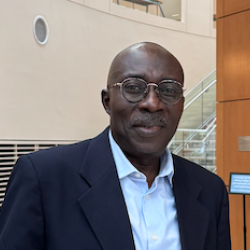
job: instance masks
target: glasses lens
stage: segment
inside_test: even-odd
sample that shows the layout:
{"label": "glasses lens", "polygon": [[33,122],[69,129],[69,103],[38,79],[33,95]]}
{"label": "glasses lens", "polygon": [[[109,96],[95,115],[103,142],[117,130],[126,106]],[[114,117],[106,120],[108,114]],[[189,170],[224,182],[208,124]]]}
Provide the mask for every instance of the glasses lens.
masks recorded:
{"label": "glasses lens", "polygon": [[166,104],[175,104],[181,97],[183,93],[182,87],[178,83],[171,81],[164,81],[160,83],[158,87],[160,99]]}
{"label": "glasses lens", "polygon": [[122,91],[124,96],[128,101],[133,102],[137,102],[141,100],[144,96],[145,91],[147,87],[147,85],[143,80],[137,79],[128,79],[124,81],[122,85]]}

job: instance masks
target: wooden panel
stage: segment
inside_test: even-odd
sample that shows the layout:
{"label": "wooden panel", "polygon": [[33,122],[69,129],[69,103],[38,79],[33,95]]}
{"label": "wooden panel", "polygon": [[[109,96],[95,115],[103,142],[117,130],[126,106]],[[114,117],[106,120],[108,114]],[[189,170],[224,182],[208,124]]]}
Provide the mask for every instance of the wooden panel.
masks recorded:
{"label": "wooden panel", "polygon": [[250,0],[217,0],[217,18],[220,17],[233,14],[234,13],[242,12],[242,11],[250,9]]}
{"label": "wooden panel", "polygon": [[[250,152],[239,152],[238,147],[238,136],[250,136],[250,66],[250,34],[249,30],[250,16],[250,0],[217,0],[217,18],[222,17],[217,20],[217,101],[220,101],[217,105],[217,150],[216,154],[217,160],[217,174],[223,178],[227,186],[229,183],[229,172],[245,172],[250,173]],[[243,199],[242,195],[229,195],[230,207],[230,215],[232,246],[232,250],[244,250],[243,237]],[[246,196],[246,213],[247,235],[248,242],[250,238],[250,207],[250,196]],[[247,250],[250,250],[250,244],[247,244]]]}
{"label": "wooden panel", "polygon": [[[232,250],[243,250],[244,248],[243,219],[243,199],[242,195],[229,195],[230,213],[230,218],[231,236]],[[250,225],[248,222],[249,226],[250,226]]]}
{"label": "wooden panel", "polygon": [[[218,175],[222,177],[226,184],[229,185],[229,176],[230,172],[243,172],[250,173],[250,152],[239,152],[238,147],[238,136],[250,136],[250,100],[242,100],[240,101],[234,101],[218,103],[217,106],[217,146],[216,144],[217,169]],[[232,250],[243,250],[243,199],[242,195],[230,195],[230,219],[232,243]],[[250,196],[246,196],[246,214],[250,215]],[[247,239],[250,239],[250,216],[247,216]],[[250,245],[249,243],[246,250],[250,250]]]}
{"label": "wooden panel", "polygon": [[216,107],[216,114],[217,118],[216,125],[217,123],[216,132],[216,161],[217,173],[224,181],[228,186],[229,180],[228,176],[225,176],[224,178],[224,171],[225,173],[224,166],[224,150],[223,152],[224,144],[223,146],[224,138],[224,132],[223,134],[224,128],[224,124],[223,117],[224,119],[223,112],[224,112],[223,109],[224,105],[217,104]]}
{"label": "wooden panel", "polygon": [[216,18],[220,18],[220,17],[224,16],[224,0],[217,0],[216,7]]}
{"label": "wooden panel", "polygon": [[248,11],[223,18],[217,21],[217,52],[217,79],[219,86],[217,89],[217,101],[223,101],[250,98],[250,80],[249,82],[250,74],[250,34],[249,30],[250,16],[250,10]]}
{"label": "wooden panel", "polygon": [[[230,194],[229,196],[230,208],[230,220],[231,232],[232,250],[244,250],[244,242],[243,221],[243,196],[241,195],[234,195]],[[246,200],[246,222],[247,232],[246,236],[247,242],[247,250],[250,250],[250,246],[249,242],[250,238],[250,229],[249,231],[250,225],[250,217],[248,216],[250,212],[250,196],[246,195],[248,196],[245,196]]]}
{"label": "wooden panel", "polygon": [[250,172],[250,152],[239,152],[238,147],[238,136],[250,136],[250,100],[241,100],[243,101],[238,101],[221,103],[217,104],[218,116],[217,125],[218,129],[217,142],[217,150],[218,164],[223,164],[218,166],[218,170],[220,174],[224,181],[228,184],[230,172]]}
{"label": "wooden panel", "polygon": [[217,48],[217,52],[216,63],[217,67],[216,72],[216,77],[217,81],[216,88],[216,99],[217,101],[222,100],[220,101],[224,100],[224,84],[225,86],[224,79],[224,66],[222,62],[224,58],[224,53],[225,55],[226,51],[224,47],[224,35],[223,37],[224,31],[224,21],[222,20],[217,20],[216,26],[217,36],[216,42]]}
{"label": "wooden panel", "polygon": [[[246,221],[247,225],[246,223],[247,230],[246,234],[247,244],[247,250],[250,250],[250,240],[249,242],[250,238],[250,215],[249,217],[250,211],[249,212],[250,204],[250,196],[246,196]],[[239,209],[238,211],[240,211]]]}

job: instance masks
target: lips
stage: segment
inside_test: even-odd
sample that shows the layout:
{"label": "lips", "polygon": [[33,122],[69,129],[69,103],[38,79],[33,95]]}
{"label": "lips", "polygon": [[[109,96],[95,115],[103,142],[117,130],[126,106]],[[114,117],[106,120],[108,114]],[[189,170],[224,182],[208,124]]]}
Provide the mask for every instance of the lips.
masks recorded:
{"label": "lips", "polygon": [[135,130],[140,136],[141,137],[150,137],[155,136],[159,134],[163,128],[167,126],[167,122],[164,116],[161,115],[163,114],[157,113],[141,112],[143,113],[138,114],[133,120],[131,124],[132,126]]}
{"label": "lips", "polygon": [[141,137],[147,138],[150,137],[154,137],[160,134],[160,132],[162,129],[162,127],[160,126],[135,126],[134,128],[137,134]]}

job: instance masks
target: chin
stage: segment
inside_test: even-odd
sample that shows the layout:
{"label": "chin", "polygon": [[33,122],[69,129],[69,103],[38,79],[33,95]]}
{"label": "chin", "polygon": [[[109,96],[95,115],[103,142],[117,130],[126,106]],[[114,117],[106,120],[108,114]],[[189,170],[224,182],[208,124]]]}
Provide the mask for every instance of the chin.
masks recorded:
{"label": "chin", "polygon": [[141,144],[142,143],[137,143],[130,148],[133,148],[135,153],[137,152],[137,154],[144,155],[148,156],[148,157],[152,156],[153,157],[157,157],[161,156],[164,151],[165,151],[166,147],[164,146],[159,147],[159,145],[157,145],[149,143],[145,143]]}

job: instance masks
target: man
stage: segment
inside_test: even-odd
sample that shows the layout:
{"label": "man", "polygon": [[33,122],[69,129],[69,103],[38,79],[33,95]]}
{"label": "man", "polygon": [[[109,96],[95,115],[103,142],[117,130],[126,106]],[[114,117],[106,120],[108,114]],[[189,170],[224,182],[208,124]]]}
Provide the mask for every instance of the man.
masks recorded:
{"label": "man", "polygon": [[96,138],[73,145],[59,147],[20,157],[11,176],[0,216],[0,250],[7,250],[111,250],[230,250],[230,235],[228,213],[228,201],[226,189],[220,178],[195,164],[176,156],[170,154],[166,147],[174,134],[183,110],[183,70],[177,59],[161,46],[151,43],[139,43],[131,46],[117,55],[110,67],[107,90],[102,90],[102,100],[105,110],[110,116],[110,127]]}

